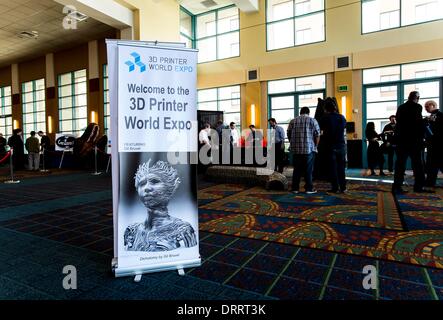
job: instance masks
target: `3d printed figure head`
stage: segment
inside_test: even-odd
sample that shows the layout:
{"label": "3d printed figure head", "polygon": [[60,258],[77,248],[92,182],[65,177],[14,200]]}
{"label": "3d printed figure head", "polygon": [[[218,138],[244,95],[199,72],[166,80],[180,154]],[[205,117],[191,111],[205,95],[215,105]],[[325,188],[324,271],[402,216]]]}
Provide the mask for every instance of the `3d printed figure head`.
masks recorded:
{"label": "3d printed figure head", "polygon": [[151,167],[149,167],[150,161],[139,166],[135,176],[135,186],[138,192],[141,202],[148,208],[153,208],[166,206],[181,182],[176,170],[163,161],[158,161]]}
{"label": "3d printed figure head", "polygon": [[167,207],[169,202],[179,186],[181,181],[176,170],[167,163],[162,161],[158,161],[150,167],[150,160],[140,165],[135,175],[135,187],[138,193],[140,201],[143,203],[147,210],[147,217],[145,222],[131,225],[126,228],[124,235],[124,244],[127,250],[134,251],[167,251],[176,249],[182,247],[191,247],[197,244],[196,236],[193,228],[188,222],[170,216]]}

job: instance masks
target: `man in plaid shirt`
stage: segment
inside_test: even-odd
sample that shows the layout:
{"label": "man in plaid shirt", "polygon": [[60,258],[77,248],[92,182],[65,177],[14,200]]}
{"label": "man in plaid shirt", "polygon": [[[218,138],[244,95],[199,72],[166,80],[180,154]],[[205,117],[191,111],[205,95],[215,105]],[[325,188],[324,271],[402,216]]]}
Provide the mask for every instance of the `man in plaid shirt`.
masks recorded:
{"label": "man in plaid shirt", "polygon": [[290,141],[290,150],[293,154],[293,161],[294,169],[292,181],[292,193],[299,193],[299,185],[301,176],[304,175],[305,185],[306,194],[312,194],[318,191],[313,188],[312,176],[315,158],[317,151],[317,146],[320,140],[320,130],[318,122],[313,118],[309,117],[310,111],[308,107],[303,107],[300,111],[300,116],[297,117],[290,122],[287,130],[287,134]]}

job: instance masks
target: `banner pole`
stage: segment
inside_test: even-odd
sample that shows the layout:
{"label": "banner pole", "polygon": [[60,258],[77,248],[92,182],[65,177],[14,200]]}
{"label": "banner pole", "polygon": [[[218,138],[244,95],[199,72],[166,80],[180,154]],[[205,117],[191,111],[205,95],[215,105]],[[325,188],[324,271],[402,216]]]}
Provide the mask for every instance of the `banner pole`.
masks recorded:
{"label": "banner pole", "polygon": [[45,169],[45,148],[43,148],[42,150],[42,154],[43,168],[39,171],[42,172],[47,172],[50,170]]}
{"label": "banner pole", "polygon": [[59,169],[61,169],[63,161],[65,155],[65,151],[64,149],[62,155],[61,160],[59,165]]}
{"label": "banner pole", "polygon": [[95,172],[91,174],[94,175],[99,175],[103,172],[98,172],[97,159],[97,146],[95,146],[94,151],[95,155],[94,156],[95,160],[94,158],[95,166]]}
{"label": "banner pole", "polygon": [[110,164],[111,162],[111,155],[109,155],[107,167],[106,169],[106,173],[108,173]]}
{"label": "banner pole", "polygon": [[11,179],[4,182],[6,184],[17,184],[21,182],[18,180],[14,180],[13,167],[13,159],[12,161],[13,154],[13,150],[11,147],[10,164],[10,175]]}

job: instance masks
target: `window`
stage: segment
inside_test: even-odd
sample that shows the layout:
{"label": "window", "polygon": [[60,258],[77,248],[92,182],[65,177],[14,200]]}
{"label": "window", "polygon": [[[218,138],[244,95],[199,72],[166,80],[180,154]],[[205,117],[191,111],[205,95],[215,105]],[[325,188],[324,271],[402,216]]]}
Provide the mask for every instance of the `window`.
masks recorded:
{"label": "window", "polygon": [[402,25],[408,25],[420,23],[439,19],[443,18],[443,0],[402,0]]}
{"label": "window", "polygon": [[239,56],[240,54],[239,41],[239,12],[237,7],[227,7],[229,8],[220,9],[199,15],[196,16],[196,47],[199,49],[198,58],[199,63]]}
{"label": "window", "polygon": [[[399,80],[399,76],[395,74],[391,75],[381,75],[380,78],[380,82],[392,82],[398,80]],[[382,92],[389,92],[394,91],[398,88],[395,86],[384,86],[379,90]]]}
{"label": "window", "polygon": [[180,11],[180,36],[181,42],[186,43],[186,47],[189,48],[194,48],[194,35],[195,31],[194,22],[194,16],[187,11],[183,8],[181,6]]}
{"label": "window", "polygon": [[394,10],[392,11],[391,11],[380,13],[379,20],[380,18],[379,30],[394,28],[398,26],[399,24],[399,12],[398,10]]}
{"label": "window", "polygon": [[104,113],[104,134],[108,135],[108,131],[110,127],[110,104],[109,95],[108,66],[106,63],[104,66],[103,64],[103,85],[104,91],[103,89]]}
{"label": "window", "polygon": [[40,79],[22,83],[22,93],[23,127],[23,136],[25,139],[29,136],[31,131],[46,131],[45,96],[45,79]]}
{"label": "window", "polygon": [[318,101],[318,98],[324,99],[326,87],[326,75],[315,75],[317,76],[312,76],[288,79],[271,81],[268,82],[269,107],[270,117],[274,117],[281,126],[286,130],[289,123],[295,116],[299,114],[299,110],[303,107],[308,107],[310,110],[310,116],[314,117]]}
{"label": "window", "polygon": [[362,0],[362,33],[367,33],[410,25],[439,19],[443,19],[443,0],[366,0]]}
{"label": "window", "polygon": [[59,75],[58,80],[59,114],[59,129],[60,133],[69,133],[78,134],[83,133],[88,124],[87,111],[87,82],[86,69]]}
{"label": "window", "polygon": [[[442,98],[440,94],[442,89],[443,75],[443,59],[414,63],[363,70],[363,79],[366,111],[365,115],[366,121],[362,124],[365,129],[366,122],[371,121],[375,123],[377,132],[381,132],[384,126],[388,121],[389,116],[395,114],[398,106],[407,100],[409,93],[416,90],[420,92],[420,103],[423,104],[428,100],[435,100],[440,107]],[[423,116],[427,116],[427,112],[423,109]]]}
{"label": "window", "polygon": [[293,0],[289,1],[281,0],[267,0],[267,16],[266,20],[267,24],[267,49],[272,50],[319,42],[325,40],[325,27],[324,0]]}
{"label": "window", "polygon": [[12,107],[11,90],[11,86],[8,86],[0,88],[0,131],[6,139],[12,135],[12,131],[13,127],[12,122]]}
{"label": "window", "polygon": [[198,110],[217,111],[223,111],[223,116],[225,124],[229,124],[231,122],[235,122],[238,128],[242,127],[241,126],[240,101],[240,85],[226,87],[198,90]]}

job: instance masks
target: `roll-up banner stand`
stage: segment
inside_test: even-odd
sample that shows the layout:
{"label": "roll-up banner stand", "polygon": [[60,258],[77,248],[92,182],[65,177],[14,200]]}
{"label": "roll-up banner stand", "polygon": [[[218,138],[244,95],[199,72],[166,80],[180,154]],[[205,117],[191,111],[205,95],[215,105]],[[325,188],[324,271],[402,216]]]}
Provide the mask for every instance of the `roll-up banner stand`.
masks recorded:
{"label": "roll-up banner stand", "polygon": [[197,153],[196,69],[197,57],[197,50],[184,48],[184,44],[115,40],[107,40],[111,121],[113,205],[114,229],[114,252],[113,267],[116,277],[133,275],[139,278],[142,273],[170,270],[178,270],[181,275],[184,268],[201,266],[198,238],[198,216],[196,174],[196,165],[190,163],[191,156]]}

